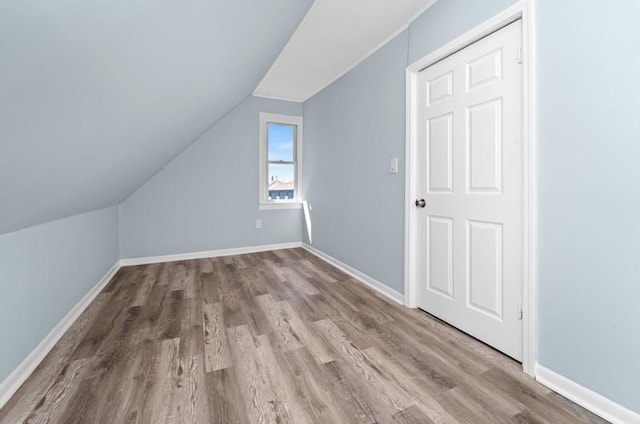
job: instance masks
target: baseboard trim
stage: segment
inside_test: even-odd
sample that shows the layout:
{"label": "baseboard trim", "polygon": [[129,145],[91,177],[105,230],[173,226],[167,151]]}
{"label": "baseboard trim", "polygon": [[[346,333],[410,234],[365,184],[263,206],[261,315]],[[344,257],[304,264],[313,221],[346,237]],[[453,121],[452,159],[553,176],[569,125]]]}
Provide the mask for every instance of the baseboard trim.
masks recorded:
{"label": "baseboard trim", "polygon": [[640,414],[630,410],[623,406],[579,384],[539,364],[536,364],[536,380],[545,386],[574,402],[597,415],[614,424],[640,424]]}
{"label": "baseboard trim", "polygon": [[350,266],[315,248],[303,242],[302,247],[306,250],[323,260],[355,278],[383,295],[393,301],[402,305],[404,305],[404,295],[398,292],[373,278]]}
{"label": "baseboard trim", "polygon": [[67,314],[47,335],[40,343],[23,361],[5,380],[0,383],[0,409],[6,404],[49,353],[71,326],[104,288],[115,275],[120,268],[120,261],[117,261],[109,271],[102,278]]}
{"label": "baseboard trim", "polygon": [[131,266],[178,261],[200,259],[245,254],[285,249],[298,248],[303,246],[301,242],[288,243],[265,245],[205,251],[178,254],[122,259],[120,262],[122,266]]}
{"label": "baseboard trim", "polygon": [[303,247],[301,242],[288,243],[256,246],[197,252],[181,254],[149,257],[122,259],[116,262],[106,274],[68,313],[47,335],[40,343],[6,379],[0,383],[0,409],[6,404],[49,353],[71,326],[111,280],[121,267],[128,266],[196,259],[252,253]]}

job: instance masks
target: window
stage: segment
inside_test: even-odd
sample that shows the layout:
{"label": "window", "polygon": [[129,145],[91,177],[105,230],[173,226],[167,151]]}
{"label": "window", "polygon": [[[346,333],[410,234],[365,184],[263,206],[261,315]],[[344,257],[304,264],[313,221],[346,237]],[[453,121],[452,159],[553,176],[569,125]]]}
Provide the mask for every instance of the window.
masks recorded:
{"label": "window", "polygon": [[265,113],[260,113],[260,209],[274,209],[299,208],[301,200],[299,184],[301,170],[302,118],[298,116],[281,115]]}

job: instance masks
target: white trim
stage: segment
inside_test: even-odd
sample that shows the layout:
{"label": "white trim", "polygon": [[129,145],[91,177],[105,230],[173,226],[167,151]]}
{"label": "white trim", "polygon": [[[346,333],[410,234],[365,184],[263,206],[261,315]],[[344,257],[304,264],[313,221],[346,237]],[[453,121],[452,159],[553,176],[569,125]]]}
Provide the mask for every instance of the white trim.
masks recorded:
{"label": "white trim", "polygon": [[303,204],[299,201],[293,201],[291,202],[283,202],[261,203],[259,205],[259,210],[274,210],[295,209],[301,209]]}
{"label": "white trim", "polygon": [[[302,174],[303,124],[303,117],[299,116],[278,114],[261,112],[259,116],[260,121],[259,138],[259,210],[274,209],[295,209],[300,208],[301,199],[303,199],[303,195],[301,189]],[[294,192],[295,198],[288,201],[267,201],[268,186],[267,165],[268,160],[267,153],[267,137],[266,128],[268,123],[280,123],[288,125],[296,126],[295,151],[295,179]]]}
{"label": "white trim", "polygon": [[633,411],[589,389],[539,364],[536,364],[536,380],[547,387],[588,410],[614,424],[640,424],[640,414]]}
{"label": "white trim", "polygon": [[91,303],[96,297],[106,286],[121,267],[119,260],[113,266],[100,280],[66,315],[47,335],[39,344],[8,377],[0,383],[0,409],[6,404],[54,347],[71,326]]}
{"label": "white trim", "polygon": [[[523,346],[522,357],[523,371],[530,375],[534,375],[536,359],[536,325],[537,301],[536,297],[537,229],[537,162],[535,146],[534,67],[533,28],[533,0],[522,0],[514,5],[408,66],[406,72],[406,90],[407,106],[405,198],[407,202],[419,197],[416,188],[416,173],[418,165],[415,150],[417,144],[415,106],[415,86],[418,72],[431,65],[470,45],[489,34],[521,18],[523,27],[522,41],[525,54],[525,63],[523,69],[523,101],[524,107],[523,112],[524,198],[523,223],[524,227],[523,298]],[[416,266],[417,262],[417,236],[414,231],[416,218],[416,209],[407,204],[405,216],[405,305],[416,308],[417,288]]]}
{"label": "white trim", "polygon": [[255,91],[252,95],[252,96],[272,100],[297,103],[303,103],[304,101],[305,100],[294,98],[292,98],[273,96],[265,94],[256,94]]}
{"label": "white trim", "polygon": [[301,242],[286,243],[227,249],[151,257],[123,259],[116,262],[110,270],[100,280],[67,314],[49,333],[40,343],[6,379],[0,383],[0,409],[7,403],[73,324],[91,303],[102,291],[121,267],[166,262],[224,256],[303,247]]}
{"label": "white trim", "polygon": [[306,250],[328,263],[332,265],[358,280],[393,301],[401,305],[404,305],[404,295],[391,288],[385,284],[340,261],[321,251],[303,242],[302,247]]}
{"label": "white trim", "polygon": [[524,58],[523,77],[524,81],[523,102],[523,112],[524,182],[525,192],[524,201],[523,280],[522,302],[523,308],[523,371],[530,376],[535,375],[535,366],[537,362],[537,317],[538,309],[537,305],[538,225],[538,204],[537,195],[538,191],[537,140],[535,129],[536,118],[535,111],[535,66],[536,62],[535,57],[535,0],[530,0],[523,5],[523,38]]}
{"label": "white trim", "polygon": [[413,141],[417,139],[417,97],[413,89],[416,85],[417,72],[410,71],[407,67],[406,74],[406,137],[405,170],[405,200],[406,204],[405,209],[405,279],[404,284],[405,306],[412,308],[417,308],[417,284],[413,283],[417,281],[417,267],[414,265],[418,263],[417,252],[417,239],[414,235],[413,229],[417,218],[416,209],[411,203],[413,199],[417,198],[417,143]]}
{"label": "white trim", "polygon": [[147,257],[142,257],[122,259],[120,262],[121,266],[132,266],[159,263],[179,261],[199,259],[227,256],[253,253],[276,250],[297,248],[302,247],[302,242],[292,242],[290,243],[275,244],[235,248],[221,249],[217,250],[193,252],[187,253]]}
{"label": "white trim", "polygon": [[521,0],[521,1],[499,13],[493,17],[466,32],[425,56],[409,65],[407,69],[412,72],[418,72],[470,45],[492,33],[523,17],[527,8],[527,0]]}

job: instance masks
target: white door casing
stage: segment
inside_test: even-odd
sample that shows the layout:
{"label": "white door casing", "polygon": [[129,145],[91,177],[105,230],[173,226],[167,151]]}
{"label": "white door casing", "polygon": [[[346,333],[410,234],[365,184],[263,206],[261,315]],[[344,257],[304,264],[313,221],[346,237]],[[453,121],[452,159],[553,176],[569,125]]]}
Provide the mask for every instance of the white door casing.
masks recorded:
{"label": "white door casing", "polygon": [[426,200],[426,207],[417,211],[416,225],[417,239],[417,306],[448,322],[518,360],[522,360],[522,325],[520,312],[522,297],[523,253],[523,151],[522,143],[523,85],[521,51],[521,20],[517,20],[423,70],[417,75],[416,110],[417,160],[418,164],[416,192]]}

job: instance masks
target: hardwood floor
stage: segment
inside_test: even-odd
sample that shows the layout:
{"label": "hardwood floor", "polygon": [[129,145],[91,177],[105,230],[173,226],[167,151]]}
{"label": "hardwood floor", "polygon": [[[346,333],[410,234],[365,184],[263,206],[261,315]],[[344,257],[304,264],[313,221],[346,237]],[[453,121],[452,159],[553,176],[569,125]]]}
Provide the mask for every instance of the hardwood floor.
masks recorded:
{"label": "hardwood floor", "polygon": [[600,423],[604,421],[526,377],[519,364],[423,312],[394,305],[365,286],[300,248],[246,255],[122,268],[0,413],[0,423],[450,423]]}

